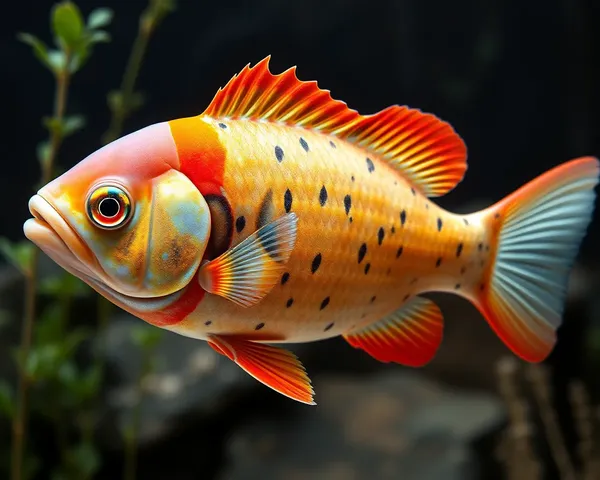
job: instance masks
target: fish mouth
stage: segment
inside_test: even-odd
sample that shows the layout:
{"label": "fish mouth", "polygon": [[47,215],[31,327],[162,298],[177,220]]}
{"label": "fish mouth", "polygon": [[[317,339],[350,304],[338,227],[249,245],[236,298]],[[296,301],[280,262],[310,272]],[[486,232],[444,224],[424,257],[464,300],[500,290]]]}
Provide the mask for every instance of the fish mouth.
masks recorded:
{"label": "fish mouth", "polygon": [[35,244],[55,262],[69,272],[79,277],[83,276],[96,280],[101,280],[94,270],[100,267],[94,255],[77,233],[72,229],[68,223],[52,205],[52,204],[40,195],[36,194],[29,200],[29,209],[33,217],[25,222],[23,228],[25,236]]}
{"label": "fish mouth", "polygon": [[29,200],[29,209],[33,217],[25,222],[23,229],[26,237],[35,244],[56,263],[68,272],[84,281],[98,292],[113,299],[118,297],[122,300],[135,297],[121,293],[110,286],[110,281],[91,250],[53,205],[40,194],[36,194]]}
{"label": "fish mouth", "polygon": [[33,218],[28,219],[23,226],[25,236],[37,246],[56,263],[68,272],[82,280],[99,293],[126,310],[133,305],[138,312],[152,312],[178,299],[184,289],[165,296],[152,298],[143,298],[121,292],[113,288],[110,281],[92,251],[54,206],[40,194],[36,194],[29,200],[29,208]]}

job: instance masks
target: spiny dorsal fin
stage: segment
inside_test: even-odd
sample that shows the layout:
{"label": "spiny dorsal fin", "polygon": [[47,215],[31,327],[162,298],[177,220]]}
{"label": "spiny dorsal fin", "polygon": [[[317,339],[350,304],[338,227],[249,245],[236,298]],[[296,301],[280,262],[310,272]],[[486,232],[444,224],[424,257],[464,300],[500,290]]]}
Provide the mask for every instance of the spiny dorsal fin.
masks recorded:
{"label": "spiny dorsal fin", "polygon": [[278,75],[272,75],[268,66],[270,55],[253,67],[247,66],[230,80],[227,85],[219,90],[203,115],[218,118],[262,120],[307,128],[344,139],[389,162],[426,195],[432,197],[443,195],[455,187],[462,179],[467,168],[465,144],[449,124],[430,114],[426,114],[416,109],[398,106],[391,106],[373,115],[363,116],[348,107],[344,102],[332,99],[329,91],[318,88],[317,81],[302,81],[297,78],[295,66]]}

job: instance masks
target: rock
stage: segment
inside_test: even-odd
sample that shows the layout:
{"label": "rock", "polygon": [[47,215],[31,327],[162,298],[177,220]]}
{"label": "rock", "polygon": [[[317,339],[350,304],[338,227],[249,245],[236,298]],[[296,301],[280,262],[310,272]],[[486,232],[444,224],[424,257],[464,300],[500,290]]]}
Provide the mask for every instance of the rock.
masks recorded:
{"label": "rock", "polygon": [[421,373],[408,371],[397,366],[395,371],[361,379],[355,376],[325,375],[318,377],[315,383],[318,406],[302,408],[294,418],[260,418],[234,432],[229,447],[229,465],[220,475],[220,480],[256,479],[315,480],[403,479],[408,480],[466,480],[479,478],[477,461],[470,447],[474,441],[498,428],[504,420],[503,406],[499,399],[490,395],[447,388],[424,378]]}

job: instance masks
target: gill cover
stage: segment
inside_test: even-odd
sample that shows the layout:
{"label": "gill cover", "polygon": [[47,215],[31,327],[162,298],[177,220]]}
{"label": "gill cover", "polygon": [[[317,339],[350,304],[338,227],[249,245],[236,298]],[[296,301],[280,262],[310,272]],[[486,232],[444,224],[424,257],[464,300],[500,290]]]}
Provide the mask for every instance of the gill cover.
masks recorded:
{"label": "gill cover", "polygon": [[127,196],[131,203],[130,218],[118,225],[110,224],[106,218],[100,218],[103,212],[117,211],[113,199],[106,205],[107,193],[119,191],[118,183],[105,180],[93,187],[88,197],[86,208],[91,231],[87,239],[89,247],[93,250],[110,286],[119,292],[138,297],[152,297],[170,294],[186,286],[193,277],[201,262],[210,234],[210,213],[206,201],[192,182],[184,174],[172,169],[153,179],[143,187],[134,188]]}

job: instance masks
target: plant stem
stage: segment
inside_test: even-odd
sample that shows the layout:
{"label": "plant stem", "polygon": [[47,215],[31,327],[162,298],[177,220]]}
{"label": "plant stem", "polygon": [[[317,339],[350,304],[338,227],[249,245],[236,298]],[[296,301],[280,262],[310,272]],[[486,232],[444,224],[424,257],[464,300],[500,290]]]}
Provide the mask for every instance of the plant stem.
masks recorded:
{"label": "plant stem", "polygon": [[[11,480],[21,480],[23,476],[23,461],[26,442],[26,437],[28,414],[28,397],[30,381],[27,371],[27,362],[30,355],[32,334],[36,313],[36,302],[39,250],[35,249],[32,256],[30,265],[25,280],[26,288],[24,311],[24,317],[22,326],[20,355],[21,361],[18,367],[18,378],[16,411],[13,421],[13,439],[11,463]],[[54,116],[58,124],[62,123],[66,107],[70,75],[68,68],[71,58],[70,52],[65,51],[65,68],[56,74],[56,90],[54,102]],[[46,161],[42,163],[42,184],[48,183],[53,175],[55,161],[63,138],[61,128],[55,128],[50,130],[50,147]]]}
{"label": "plant stem", "polygon": [[120,91],[120,101],[113,109],[113,113],[108,130],[104,136],[104,143],[106,144],[111,142],[119,137],[123,129],[124,121],[131,111],[132,99],[135,85],[153,28],[145,15],[140,18],[138,33],[135,39],[121,84]]}
{"label": "plant stem", "polygon": [[131,424],[128,432],[125,436],[125,445],[124,480],[135,480],[136,476],[137,452],[138,445],[137,438],[141,417],[141,409],[144,392],[144,382],[152,367],[151,356],[152,352],[152,348],[142,348],[142,364],[139,378],[138,379],[136,391],[136,402],[133,407]]}

